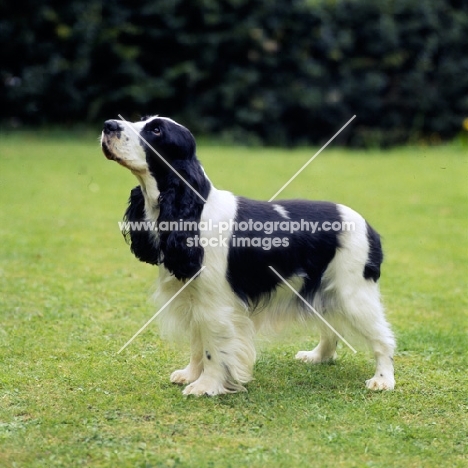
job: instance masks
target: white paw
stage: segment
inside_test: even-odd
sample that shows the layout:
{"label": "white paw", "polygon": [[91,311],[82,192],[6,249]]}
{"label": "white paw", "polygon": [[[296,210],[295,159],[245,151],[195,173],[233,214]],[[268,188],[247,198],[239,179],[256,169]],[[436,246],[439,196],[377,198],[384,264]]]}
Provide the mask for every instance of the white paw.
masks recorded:
{"label": "white paw", "polygon": [[226,389],[224,385],[218,381],[212,378],[205,376],[201,376],[200,378],[186,387],[183,392],[183,395],[208,396],[213,396],[221,394],[232,393]]}
{"label": "white paw", "polygon": [[330,355],[324,356],[319,352],[315,349],[311,351],[300,351],[296,354],[295,358],[304,362],[315,364],[323,363],[333,361],[337,359],[337,355],[335,352],[331,357]]}
{"label": "white paw", "polygon": [[186,384],[188,384],[196,380],[197,380],[198,376],[194,374],[192,370],[188,368],[184,368],[186,369],[177,370],[172,373],[170,377],[170,381],[173,383],[181,385]]}
{"label": "white paw", "polygon": [[381,376],[374,376],[374,377],[366,381],[366,386],[368,389],[376,391],[381,390],[393,390],[395,385],[395,381],[393,377],[390,378]]}

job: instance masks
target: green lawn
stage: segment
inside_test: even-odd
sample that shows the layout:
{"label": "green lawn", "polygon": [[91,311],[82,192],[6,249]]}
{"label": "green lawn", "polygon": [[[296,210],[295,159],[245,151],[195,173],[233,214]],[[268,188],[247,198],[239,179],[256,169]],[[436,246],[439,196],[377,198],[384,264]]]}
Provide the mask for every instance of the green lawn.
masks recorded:
{"label": "green lawn", "polygon": [[[183,398],[180,388],[169,384],[169,372],[187,364],[189,347],[160,341],[156,325],[151,326],[120,355],[115,352],[156,312],[149,299],[158,269],[138,262],[131,254],[118,229],[130,189],[136,184],[132,174],[102,156],[96,135],[53,136],[28,134],[0,136],[0,467],[168,467],[306,467],[462,467],[467,466],[468,414],[467,342],[468,188],[468,149],[455,145],[430,148],[407,148],[388,151],[350,151],[329,147],[283,192],[282,196],[334,200],[359,210],[383,236],[386,254],[381,285],[387,314],[399,341],[395,362],[397,386],[394,392],[375,393],[365,390],[364,381],[373,375],[373,358],[364,352],[355,355],[342,346],[337,364],[311,367],[294,360],[295,351],[315,346],[316,333],[298,328],[272,339],[260,338],[255,380],[248,385],[248,393],[211,398]],[[197,152],[214,184],[251,197],[269,199],[316,151],[204,146]]]}

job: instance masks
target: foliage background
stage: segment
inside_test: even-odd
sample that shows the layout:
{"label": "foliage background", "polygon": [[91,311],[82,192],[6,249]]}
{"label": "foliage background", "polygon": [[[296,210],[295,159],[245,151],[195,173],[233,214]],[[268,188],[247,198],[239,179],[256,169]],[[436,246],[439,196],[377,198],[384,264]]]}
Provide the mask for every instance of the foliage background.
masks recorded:
{"label": "foliage background", "polygon": [[453,138],[462,128],[463,122],[468,116],[468,55],[465,50],[468,33],[468,3],[463,0],[202,0],[116,0],[109,2],[98,0],[19,0],[0,3],[0,123],[7,127],[42,124],[59,124],[93,123],[122,114],[130,120],[146,113],[168,115],[180,120],[197,133],[214,134],[233,140],[274,144],[322,143],[355,113],[357,118],[352,131],[341,136],[341,142],[358,145],[386,145],[423,139],[432,142]]}

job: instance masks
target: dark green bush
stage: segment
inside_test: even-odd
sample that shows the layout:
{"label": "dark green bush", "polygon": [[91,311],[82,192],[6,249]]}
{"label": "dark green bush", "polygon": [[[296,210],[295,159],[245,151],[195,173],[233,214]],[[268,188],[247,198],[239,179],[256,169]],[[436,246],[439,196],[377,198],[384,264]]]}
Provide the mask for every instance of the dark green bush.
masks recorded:
{"label": "dark green bush", "polygon": [[128,119],[153,112],[171,116],[180,120],[196,132],[275,144],[319,143],[328,140],[353,114],[358,115],[352,127],[341,136],[341,141],[357,145],[401,143],[422,138],[432,141],[451,138],[461,130],[462,122],[468,115],[468,2],[453,0],[197,0],[84,1],[18,0],[0,5],[0,120],[5,125],[88,122],[92,123],[121,114]]}

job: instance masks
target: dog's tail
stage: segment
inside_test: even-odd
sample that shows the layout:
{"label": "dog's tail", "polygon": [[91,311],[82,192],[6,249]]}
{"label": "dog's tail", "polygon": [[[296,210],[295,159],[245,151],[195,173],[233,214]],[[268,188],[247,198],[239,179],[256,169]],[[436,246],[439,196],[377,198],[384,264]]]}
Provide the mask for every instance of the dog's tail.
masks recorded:
{"label": "dog's tail", "polygon": [[369,249],[367,261],[365,265],[363,274],[364,278],[368,279],[372,279],[373,281],[377,282],[380,277],[381,271],[381,265],[383,261],[383,253],[381,243],[380,235],[366,222],[367,234],[369,245]]}

